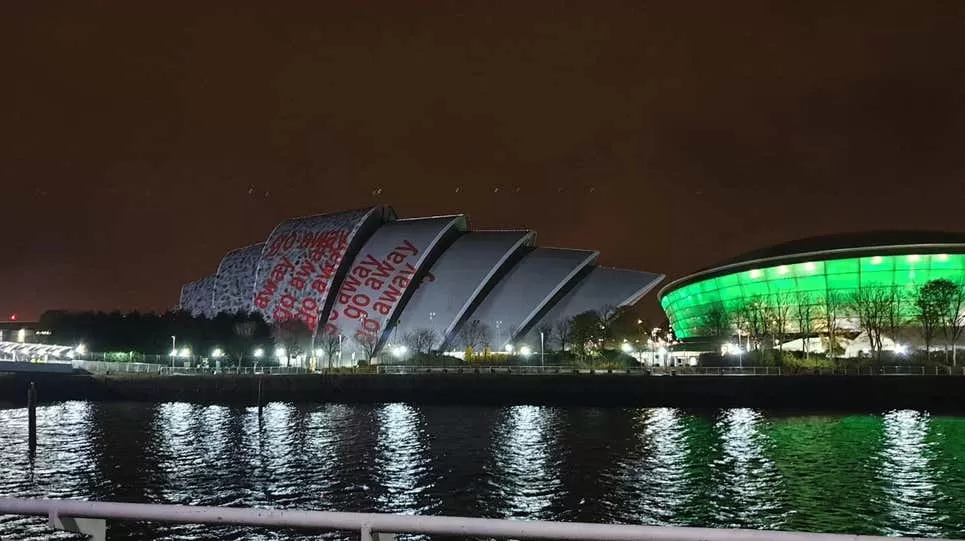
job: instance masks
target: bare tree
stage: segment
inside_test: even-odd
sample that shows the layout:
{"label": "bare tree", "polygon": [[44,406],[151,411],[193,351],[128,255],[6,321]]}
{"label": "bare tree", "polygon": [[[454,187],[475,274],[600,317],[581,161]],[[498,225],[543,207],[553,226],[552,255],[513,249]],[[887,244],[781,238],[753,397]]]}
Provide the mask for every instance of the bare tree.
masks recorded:
{"label": "bare tree", "polygon": [[334,331],[321,331],[316,339],[316,343],[326,356],[328,367],[332,368],[334,360],[338,357],[340,351],[341,343],[340,331],[337,327]]}
{"label": "bare tree", "polygon": [[884,329],[895,343],[898,344],[900,331],[907,321],[906,314],[908,310],[908,296],[902,288],[898,286],[894,286],[889,289],[891,301],[887,306],[887,311],[884,317]]}
{"label": "bare tree", "polygon": [[944,324],[946,339],[951,343],[952,349],[952,358],[953,366],[957,366],[957,344],[961,337],[965,328],[965,299],[965,284],[961,281],[955,285],[954,293],[949,300]]}
{"label": "bare tree", "polygon": [[557,321],[554,326],[556,339],[559,344],[560,350],[561,352],[566,350],[566,347],[569,343],[572,330],[572,318],[564,318]]}
{"label": "bare tree", "polygon": [[745,333],[748,337],[747,349],[750,350],[750,311],[748,304],[742,303],[735,306],[732,310],[734,328],[735,328],[738,340],[738,346],[741,345],[740,340],[741,336]]}
{"label": "bare tree", "polygon": [[490,345],[492,338],[492,333],[489,326],[477,319],[464,323],[459,332],[459,339],[463,346],[467,348],[477,349],[481,346],[485,347]]}
{"label": "bare tree", "polygon": [[289,319],[284,321],[276,322],[272,327],[272,334],[276,343],[280,345],[285,349],[286,367],[290,366],[291,358],[308,352],[313,333],[305,323],[300,320],[294,319]]}
{"label": "bare tree", "polygon": [[915,298],[915,316],[920,326],[920,330],[925,347],[926,358],[930,356],[931,346],[937,333],[941,326],[942,311],[940,294],[939,290],[940,286],[936,286],[934,281],[930,281],[918,289]]}
{"label": "bare tree", "polygon": [[732,323],[731,318],[721,301],[715,301],[707,310],[701,320],[704,334],[718,338],[725,338],[730,336]]}
{"label": "bare tree", "polygon": [[844,309],[844,300],[838,291],[828,290],[820,300],[820,324],[827,336],[827,354],[829,359],[834,359],[837,346],[837,335],[840,328],[840,324],[839,319],[842,317]]}
{"label": "bare tree", "polygon": [[787,292],[778,292],[768,297],[767,314],[768,312],[771,333],[774,340],[777,344],[780,351],[783,351],[783,344],[788,333],[788,329],[791,319],[791,312],[793,305],[792,297]]}
{"label": "bare tree", "polygon": [[882,287],[863,287],[853,292],[848,299],[848,307],[857,318],[861,329],[867,333],[872,351],[876,360],[880,361],[882,348],[882,331],[887,323],[887,316],[890,311],[893,300],[890,288]]}
{"label": "bare tree", "polygon": [[750,302],[746,307],[747,324],[750,338],[754,341],[756,348],[759,348],[764,337],[769,334],[770,324],[770,310],[767,298],[759,295],[751,297]]}
{"label": "bare tree", "polygon": [[814,331],[814,321],[815,311],[812,296],[808,291],[795,291],[795,298],[794,307],[792,315],[797,326],[797,331],[801,335],[802,339],[803,350],[805,354],[805,358],[809,358],[809,346],[810,336]]}
{"label": "bare tree", "polygon": [[420,328],[405,334],[403,338],[403,342],[410,351],[419,354],[428,354],[437,341],[438,335],[434,330],[426,328]]}
{"label": "bare tree", "polygon": [[363,357],[367,362],[371,362],[376,355],[379,344],[379,339],[376,335],[368,333],[360,332],[353,337],[353,340],[361,351]]}
{"label": "bare tree", "polygon": [[[929,321],[936,329],[940,329],[945,339],[945,360],[948,361],[948,345],[952,346],[952,356],[953,364],[957,365],[957,343],[961,336],[965,320],[962,311],[965,306],[965,288],[962,283],[957,284],[946,279],[937,279],[927,283],[920,289],[919,301],[924,300],[929,313],[929,318],[936,321]],[[923,329],[926,324],[923,320]]]}

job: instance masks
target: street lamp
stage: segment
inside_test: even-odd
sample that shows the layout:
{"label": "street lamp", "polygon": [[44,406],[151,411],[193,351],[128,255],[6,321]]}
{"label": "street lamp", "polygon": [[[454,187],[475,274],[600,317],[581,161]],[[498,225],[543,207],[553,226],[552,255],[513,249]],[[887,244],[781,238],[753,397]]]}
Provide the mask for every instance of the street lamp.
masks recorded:
{"label": "street lamp", "polygon": [[212,352],[212,358],[217,359],[221,359],[224,355],[224,351],[220,348],[215,348]]}
{"label": "street lamp", "polygon": [[264,349],[259,347],[254,350],[253,354],[255,358],[262,358],[264,355]]}
{"label": "street lamp", "polygon": [[540,331],[540,362],[541,370],[544,366],[545,354],[544,348],[545,336],[543,331]]}
{"label": "street lamp", "polygon": [[520,352],[523,357],[529,357],[531,353],[531,350],[529,346],[524,345],[520,348]]}

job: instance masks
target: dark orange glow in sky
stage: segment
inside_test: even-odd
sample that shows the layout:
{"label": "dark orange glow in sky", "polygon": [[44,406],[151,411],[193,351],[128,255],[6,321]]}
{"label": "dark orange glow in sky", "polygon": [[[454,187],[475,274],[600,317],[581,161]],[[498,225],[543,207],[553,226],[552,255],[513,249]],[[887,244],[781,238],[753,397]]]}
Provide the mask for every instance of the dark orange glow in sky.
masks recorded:
{"label": "dark orange glow in sky", "polygon": [[403,217],[466,211],[477,228],[529,227],[538,231],[540,244],[599,249],[602,264],[679,275],[760,246],[809,235],[881,229],[963,229],[962,194],[965,187],[965,4],[958,2],[635,2],[519,2],[497,10],[486,3],[324,2],[159,2],[5,2],[0,9],[0,56],[5,71],[0,88],[0,190],[4,225],[0,312],[32,319],[47,308],[164,309],[176,304],[180,285],[210,272],[228,249],[260,241],[283,218],[381,203],[392,204]]}

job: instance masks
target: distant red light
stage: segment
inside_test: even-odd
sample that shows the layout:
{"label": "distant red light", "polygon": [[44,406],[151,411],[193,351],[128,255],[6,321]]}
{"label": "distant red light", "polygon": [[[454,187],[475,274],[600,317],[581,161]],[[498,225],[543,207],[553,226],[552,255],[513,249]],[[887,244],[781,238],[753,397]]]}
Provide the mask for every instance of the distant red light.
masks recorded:
{"label": "distant red light", "polygon": [[15,314],[11,314],[9,318],[10,321],[16,321],[17,319],[17,315]]}

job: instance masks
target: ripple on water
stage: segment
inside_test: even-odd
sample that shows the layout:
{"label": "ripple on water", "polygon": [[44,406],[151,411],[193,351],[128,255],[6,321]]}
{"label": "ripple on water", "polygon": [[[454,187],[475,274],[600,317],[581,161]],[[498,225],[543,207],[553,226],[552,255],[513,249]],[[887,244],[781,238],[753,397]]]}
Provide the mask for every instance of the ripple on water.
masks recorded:
{"label": "ripple on water", "polygon": [[[363,405],[312,405],[268,404],[260,417],[256,409],[171,403],[154,405],[69,402],[38,408],[38,449],[33,460],[27,454],[25,409],[0,410],[0,495],[216,505],[509,517],[516,518],[783,529],[893,535],[962,536],[965,522],[965,419],[930,416],[924,412],[896,411],[881,415],[779,416],[745,408],[699,413],[664,408],[648,409],[424,407],[401,404]],[[256,539],[319,538],[314,534],[233,528],[117,523],[111,535],[120,539]],[[51,534],[42,518],[0,517],[0,539],[77,539],[67,534]],[[331,532],[320,538],[342,539],[353,537]]]}

